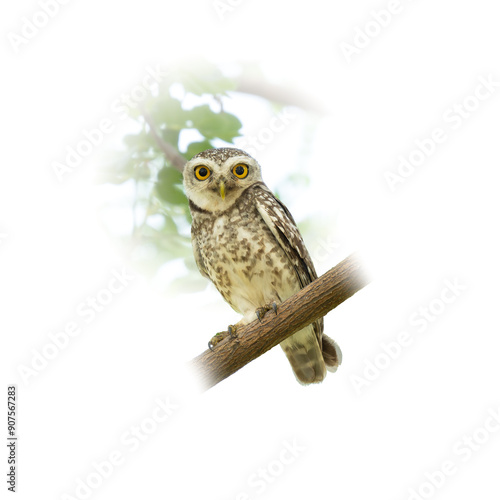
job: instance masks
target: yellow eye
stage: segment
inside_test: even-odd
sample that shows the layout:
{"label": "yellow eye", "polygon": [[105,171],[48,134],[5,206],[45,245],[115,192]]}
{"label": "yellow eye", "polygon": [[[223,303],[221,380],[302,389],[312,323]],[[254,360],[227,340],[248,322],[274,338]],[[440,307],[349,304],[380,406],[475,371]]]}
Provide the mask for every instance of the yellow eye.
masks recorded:
{"label": "yellow eye", "polygon": [[205,166],[201,165],[195,168],[195,175],[198,180],[202,181],[207,179],[211,174],[210,170]]}
{"label": "yellow eye", "polygon": [[232,171],[235,176],[241,179],[245,178],[248,174],[248,166],[244,164],[237,164],[233,169]]}

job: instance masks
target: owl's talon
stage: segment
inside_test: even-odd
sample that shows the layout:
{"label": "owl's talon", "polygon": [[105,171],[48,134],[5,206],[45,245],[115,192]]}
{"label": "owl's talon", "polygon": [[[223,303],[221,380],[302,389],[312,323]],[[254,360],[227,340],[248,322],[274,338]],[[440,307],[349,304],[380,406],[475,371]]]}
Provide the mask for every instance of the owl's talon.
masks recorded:
{"label": "owl's talon", "polygon": [[237,337],[236,333],[237,329],[237,327],[233,325],[229,325],[228,328],[228,332],[227,332],[231,338],[235,338]]}
{"label": "owl's talon", "polygon": [[257,309],[256,311],[256,315],[259,321],[262,322],[262,318],[264,317],[266,313],[272,309],[277,316],[277,313],[278,307],[275,301],[271,303]]}
{"label": "owl's talon", "polygon": [[214,347],[223,340],[227,337],[229,332],[220,332],[216,334],[212,337],[212,339],[208,342],[208,346],[211,351],[214,351]]}

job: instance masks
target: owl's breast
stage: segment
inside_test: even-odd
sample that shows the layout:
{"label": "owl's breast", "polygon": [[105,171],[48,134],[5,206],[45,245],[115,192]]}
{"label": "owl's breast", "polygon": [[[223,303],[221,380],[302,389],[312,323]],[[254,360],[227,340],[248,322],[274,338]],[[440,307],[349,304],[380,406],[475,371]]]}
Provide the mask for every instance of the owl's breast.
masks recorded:
{"label": "owl's breast", "polygon": [[295,271],[284,251],[256,209],[251,211],[234,210],[211,218],[198,225],[197,242],[204,265],[209,277],[219,291],[235,310],[245,314],[272,301],[282,301],[298,291],[300,287]]}

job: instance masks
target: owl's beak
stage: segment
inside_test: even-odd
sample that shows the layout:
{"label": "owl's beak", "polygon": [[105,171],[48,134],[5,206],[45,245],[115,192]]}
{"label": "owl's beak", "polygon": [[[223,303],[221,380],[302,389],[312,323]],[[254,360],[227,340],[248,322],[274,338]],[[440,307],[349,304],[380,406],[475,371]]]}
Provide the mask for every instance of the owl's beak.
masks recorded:
{"label": "owl's beak", "polygon": [[225,198],[225,194],[226,194],[224,181],[220,181],[219,187],[220,189],[220,194],[223,201]]}

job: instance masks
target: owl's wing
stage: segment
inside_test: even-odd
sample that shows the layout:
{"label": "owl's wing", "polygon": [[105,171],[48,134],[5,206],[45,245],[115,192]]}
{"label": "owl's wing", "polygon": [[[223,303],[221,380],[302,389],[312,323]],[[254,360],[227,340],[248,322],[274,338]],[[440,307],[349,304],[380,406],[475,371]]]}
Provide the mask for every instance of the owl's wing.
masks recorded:
{"label": "owl's wing", "polygon": [[[316,272],[310,256],[301,235],[293,218],[287,207],[274,196],[264,184],[258,184],[255,188],[255,197],[257,209],[274,236],[278,241],[294,268],[302,288],[303,288],[317,278]],[[323,330],[323,317],[313,323],[313,325],[318,340],[321,341]]]}
{"label": "owl's wing", "polygon": [[277,199],[265,185],[257,185],[255,189],[255,198],[258,211],[277,240],[295,269],[298,278],[302,288],[318,277],[309,254],[295,222],[291,214],[284,204]]}

